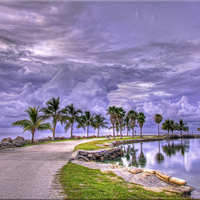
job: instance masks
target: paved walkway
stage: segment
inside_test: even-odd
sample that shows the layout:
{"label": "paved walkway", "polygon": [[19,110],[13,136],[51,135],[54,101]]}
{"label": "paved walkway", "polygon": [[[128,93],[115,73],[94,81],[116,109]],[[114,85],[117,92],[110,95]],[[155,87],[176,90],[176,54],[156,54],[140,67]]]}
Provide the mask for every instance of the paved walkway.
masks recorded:
{"label": "paved walkway", "polygon": [[60,198],[57,191],[53,187],[53,183],[54,177],[57,171],[68,162],[73,150],[76,145],[90,141],[96,140],[98,139],[88,139],[86,140],[77,140],[51,143],[42,145],[37,145],[20,148],[12,149],[8,149],[0,151],[0,199],[55,199]]}

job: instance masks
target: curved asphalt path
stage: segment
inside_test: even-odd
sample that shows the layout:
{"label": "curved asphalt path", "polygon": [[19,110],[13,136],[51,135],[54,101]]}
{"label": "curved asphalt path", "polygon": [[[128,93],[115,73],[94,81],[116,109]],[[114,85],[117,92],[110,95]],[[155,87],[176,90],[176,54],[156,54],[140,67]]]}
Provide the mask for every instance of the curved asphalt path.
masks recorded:
{"label": "curved asphalt path", "polygon": [[2,150],[0,152],[0,199],[55,199],[60,198],[57,191],[53,187],[53,183],[54,177],[57,171],[69,161],[70,156],[71,156],[76,145],[90,141],[96,140],[98,139],[89,139],[85,140],[75,140],[71,141],[48,143],[50,144],[37,145],[19,148]]}

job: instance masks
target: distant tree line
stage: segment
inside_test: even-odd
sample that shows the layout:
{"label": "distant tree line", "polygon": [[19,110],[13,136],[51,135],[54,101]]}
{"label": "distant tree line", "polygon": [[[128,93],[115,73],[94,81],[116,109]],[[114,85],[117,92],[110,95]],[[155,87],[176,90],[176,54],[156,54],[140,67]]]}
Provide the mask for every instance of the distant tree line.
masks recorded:
{"label": "distant tree line", "polygon": [[[23,132],[27,131],[31,131],[32,137],[31,143],[35,142],[34,141],[34,135],[36,130],[41,131],[47,130],[51,130],[53,135],[52,140],[55,140],[55,132],[58,121],[64,126],[65,132],[71,129],[70,138],[73,139],[73,133],[74,125],[77,124],[76,129],[82,128],[87,131],[87,137],[89,137],[89,128],[92,127],[97,131],[97,137],[99,137],[100,128],[104,128],[113,129],[113,139],[115,139],[115,130],[120,136],[122,139],[122,131],[127,128],[127,137],[129,131],[132,130],[132,137],[134,137],[134,128],[137,127],[136,122],[140,128],[140,136],[142,139],[142,129],[145,122],[146,117],[143,112],[136,113],[138,112],[131,110],[126,114],[125,110],[121,107],[111,106],[108,107],[106,115],[110,115],[110,122],[112,126],[108,127],[109,123],[105,121],[107,119],[100,114],[91,113],[90,111],[83,111],[79,109],[75,109],[73,103],[72,103],[61,110],[60,105],[60,97],[56,98],[52,97],[49,101],[46,102],[45,107],[40,108],[38,107],[30,107],[24,112],[27,112],[29,116],[29,120],[27,119],[17,121],[11,124],[14,126],[18,126],[23,128],[24,130]],[[174,130],[177,130],[181,132],[184,131],[188,132],[190,128],[186,127],[187,123],[184,123],[182,119],[177,124],[172,120],[167,119],[162,125],[162,129],[168,131],[172,131],[172,135]],[[154,120],[158,125],[158,135],[160,135],[159,130],[159,125],[162,121],[163,117],[159,114],[154,115]],[[44,121],[49,119],[53,119],[51,123],[45,123]],[[41,113],[41,115],[38,114]]]}

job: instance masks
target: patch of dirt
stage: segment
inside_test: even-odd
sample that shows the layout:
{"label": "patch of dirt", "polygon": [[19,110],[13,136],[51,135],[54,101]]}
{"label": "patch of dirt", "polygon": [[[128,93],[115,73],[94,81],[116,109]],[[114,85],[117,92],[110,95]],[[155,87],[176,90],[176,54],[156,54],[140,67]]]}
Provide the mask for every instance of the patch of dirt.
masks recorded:
{"label": "patch of dirt", "polygon": [[112,180],[113,181],[123,181],[117,177],[113,177],[107,176],[105,177],[108,178]]}

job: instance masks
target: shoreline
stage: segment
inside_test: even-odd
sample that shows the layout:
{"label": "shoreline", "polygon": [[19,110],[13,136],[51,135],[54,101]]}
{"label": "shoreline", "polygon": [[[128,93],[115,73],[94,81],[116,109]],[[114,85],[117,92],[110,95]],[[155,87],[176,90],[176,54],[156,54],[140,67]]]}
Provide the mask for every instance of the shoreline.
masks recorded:
{"label": "shoreline", "polygon": [[[122,144],[138,143],[145,142],[149,142],[165,140],[172,139],[181,139],[192,138],[190,139],[200,138],[200,135],[185,135],[179,136],[176,135],[172,136],[168,136],[161,138],[156,138],[132,139],[119,141],[115,141],[98,145],[107,149],[89,150],[91,151],[84,150],[80,150],[80,149],[73,153],[70,159],[73,163],[78,164],[80,163],[82,165],[91,168],[88,166],[93,165],[94,169],[98,169],[105,168],[106,164],[105,163],[98,162],[100,161],[104,161],[104,159],[109,158],[113,158],[121,156],[121,155],[123,151],[119,152],[119,148],[117,149],[118,146]],[[188,182],[179,178],[173,177],[161,171],[156,170],[152,170],[140,168],[130,167],[124,167],[113,164],[110,164],[110,167],[107,163],[107,170],[113,169],[117,169],[118,168],[123,171],[128,171],[131,172],[130,168],[134,168],[133,173],[133,174],[137,174],[143,172],[147,174],[144,174],[144,178],[148,177],[149,176],[156,176],[160,181],[158,181],[155,177],[151,177],[151,183],[149,186],[146,182],[143,186],[144,188],[145,189],[155,191],[161,191],[166,190],[170,192],[175,192],[189,195],[195,189],[191,186],[186,185],[187,183]],[[153,186],[154,182],[152,182],[153,179],[157,183],[164,181],[168,184],[162,187],[164,188],[159,187],[159,190],[158,188]],[[142,183],[141,179],[140,181],[140,176],[138,174],[137,180],[139,180],[139,181],[134,182],[132,179],[132,182],[137,183]],[[123,179],[123,176],[121,172],[121,176]],[[104,164],[105,166],[101,166],[101,164],[103,165]],[[142,173],[141,176],[143,176]]]}
{"label": "shoreline", "polygon": [[[93,161],[87,162],[80,160],[72,160],[74,161],[70,161],[75,164],[80,165],[87,167],[91,169],[99,169],[103,172],[111,171],[117,175],[117,176],[122,178],[127,182],[142,186],[145,190],[150,190],[156,192],[160,192],[164,191],[186,195],[190,195],[192,193],[191,192],[195,190],[193,187],[186,185],[187,181],[173,177],[164,173],[160,171],[147,169],[142,169],[134,167],[125,167],[112,164],[107,164]],[[163,179],[167,178],[165,177],[168,177],[168,181]],[[171,179],[173,180],[171,182],[170,179]]]}
{"label": "shoreline", "polygon": [[[63,141],[72,140],[70,139],[64,136],[60,137],[55,137],[55,141],[52,141],[52,137],[50,137],[50,136],[46,138],[44,137],[41,139],[35,139],[33,144],[30,143],[30,139],[24,139],[24,137],[18,136],[14,139],[10,138],[10,137],[2,139],[0,145],[0,150],[2,149],[9,148],[22,147],[25,145],[30,145],[43,144],[53,142]],[[164,135],[160,136],[156,135],[143,135],[143,137],[153,136],[155,138],[145,138],[135,139],[136,136],[132,138],[133,137],[127,136],[123,136],[122,141],[120,141],[120,138],[116,137],[117,140],[113,141],[111,147],[113,147],[117,146],[121,144],[126,144],[130,143],[141,142],[156,141],[173,139],[196,138],[200,138],[200,135],[192,134],[177,135],[173,134],[175,135]],[[91,135],[87,138],[86,136],[73,136],[73,140],[92,139],[97,139],[96,135]],[[108,141],[110,141],[112,137],[111,135],[103,135],[97,138],[107,138]],[[109,146],[109,144],[108,144],[104,147]],[[130,138],[126,140],[125,141],[126,138]]]}
{"label": "shoreline", "polygon": [[[0,141],[1,143],[2,139],[10,137],[12,139],[14,139],[19,136],[22,137],[23,137],[28,140],[29,139],[30,141],[31,137],[31,134],[29,132],[21,133],[19,132],[15,133],[7,132],[9,133],[4,132],[6,133],[0,133]],[[36,132],[35,137],[36,140],[42,139],[43,138],[52,137],[52,133]],[[70,137],[70,133],[56,133],[56,137],[63,137],[68,138]],[[74,137],[86,137],[87,133],[73,133]],[[158,136],[158,134],[156,133],[146,133],[142,135],[145,136]],[[99,136],[102,137],[107,137],[108,135],[112,137],[112,133],[110,134],[103,134],[103,133]],[[130,134],[127,136],[126,132],[123,136],[124,137],[132,137],[132,135]],[[90,133],[89,137],[90,136],[95,136],[98,134],[94,133]],[[198,132],[196,133],[191,133],[188,135],[199,135]],[[160,134],[160,136],[164,136],[168,134]],[[140,136],[138,133],[137,135],[133,135],[136,136]],[[176,135],[180,135],[178,134],[173,134]],[[189,134],[185,134],[183,135],[187,135]],[[115,136],[118,137],[120,136]]]}

